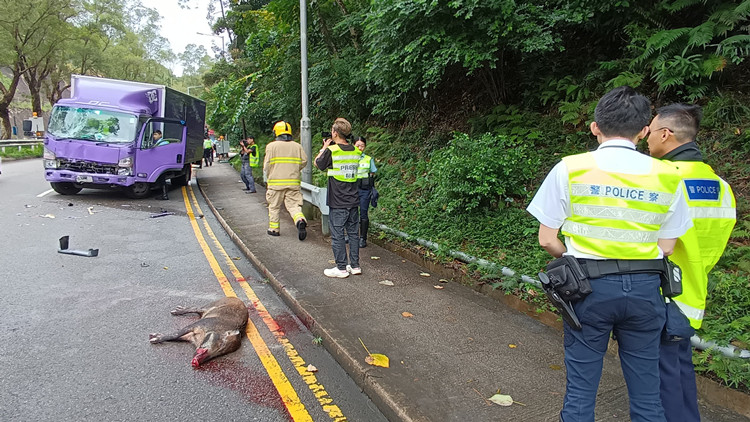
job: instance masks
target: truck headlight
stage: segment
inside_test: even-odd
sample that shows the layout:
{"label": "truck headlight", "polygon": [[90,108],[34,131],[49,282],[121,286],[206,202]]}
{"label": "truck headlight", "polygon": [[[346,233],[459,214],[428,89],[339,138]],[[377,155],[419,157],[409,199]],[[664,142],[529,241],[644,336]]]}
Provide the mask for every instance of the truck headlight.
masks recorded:
{"label": "truck headlight", "polygon": [[44,146],[43,159],[48,160],[56,160],[56,154],[51,150]]}
{"label": "truck headlight", "polygon": [[118,167],[117,174],[120,176],[131,176],[132,174],[132,167]]}
{"label": "truck headlight", "polygon": [[132,167],[132,163],[133,163],[132,157],[126,157],[119,160],[118,165],[120,167],[125,167],[129,168]]}
{"label": "truck headlight", "polygon": [[58,163],[56,159],[46,159],[46,158],[43,160],[44,164],[44,168],[47,169],[57,169],[58,167]]}

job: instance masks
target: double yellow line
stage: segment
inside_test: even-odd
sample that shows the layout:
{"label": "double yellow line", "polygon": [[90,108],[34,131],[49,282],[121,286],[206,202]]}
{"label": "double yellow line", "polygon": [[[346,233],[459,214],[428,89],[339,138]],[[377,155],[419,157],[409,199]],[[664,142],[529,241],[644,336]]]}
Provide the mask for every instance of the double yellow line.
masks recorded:
{"label": "double yellow line", "polygon": [[[346,421],[346,418],[314,374],[306,371],[307,365],[286,337],[236,266],[214,234],[208,223],[204,217],[203,222],[205,231],[224,260],[233,276],[255,308],[267,327],[284,349],[291,362],[303,380],[307,385],[331,420],[338,422]],[[278,392],[284,404],[295,422],[309,421],[313,420],[277,361],[260,335],[253,321],[249,319],[246,330],[246,334]],[[182,192],[187,214],[196,237],[206,258],[224,293],[228,297],[237,297],[232,285],[222,270],[216,258],[212,252],[198,224],[190,202],[188,191],[198,213],[203,214],[192,187],[182,187]]]}

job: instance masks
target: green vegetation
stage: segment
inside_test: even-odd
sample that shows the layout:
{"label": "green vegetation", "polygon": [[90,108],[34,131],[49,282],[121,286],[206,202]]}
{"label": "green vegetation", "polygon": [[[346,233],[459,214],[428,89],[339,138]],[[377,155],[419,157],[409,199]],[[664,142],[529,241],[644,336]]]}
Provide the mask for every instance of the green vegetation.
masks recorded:
{"label": "green vegetation", "polygon": [[[377,159],[380,206],[372,212],[372,219],[442,246],[435,259],[448,261],[442,250],[456,249],[533,276],[550,258],[537,246],[537,224],[524,208],[550,168],[564,155],[592,149],[596,144],[588,129],[598,97],[613,87],[628,84],[649,96],[656,107],[673,102],[694,102],[704,106],[705,118],[698,140],[710,165],[733,186],[738,202],[738,223],[725,256],[711,276],[712,290],[702,337],[724,344],[748,345],[748,276],[750,272],[749,184],[750,68],[746,59],[750,51],[750,1],[657,0],[599,1],[481,0],[421,1],[413,0],[328,0],[308,3],[308,43],[310,114],[314,134],[327,129],[335,117],[343,116],[354,123],[354,134],[368,137],[368,153]],[[209,88],[209,125],[234,140],[244,131],[266,137],[274,120],[283,119],[294,124],[300,120],[299,2],[292,0],[241,0],[230,4],[226,17],[214,27],[232,32],[231,60],[219,62],[203,78]],[[723,358],[709,351],[695,355],[698,369],[735,388],[750,389],[750,366],[745,361]],[[533,301],[541,301],[537,293],[494,271],[479,271],[467,266],[482,281]],[[313,182],[324,185],[325,175],[314,170]],[[313,152],[320,143],[320,135],[314,135]]]}
{"label": "green vegetation", "polygon": [[15,146],[11,146],[5,147],[4,151],[0,147],[0,157],[5,158],[17,159],[30,158],[35,158],[42,157],[44,151],[42,144],[27,146],[22,146],[20,150]]}

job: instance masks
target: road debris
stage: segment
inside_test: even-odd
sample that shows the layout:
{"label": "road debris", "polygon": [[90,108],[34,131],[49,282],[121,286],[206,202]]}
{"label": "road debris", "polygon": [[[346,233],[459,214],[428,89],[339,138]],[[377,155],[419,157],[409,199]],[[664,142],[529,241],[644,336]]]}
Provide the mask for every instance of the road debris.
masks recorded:
{"label": "road debris", "polygon": [[378,260],[381,258],[378,256],[371,256],[371,258],[369,259],[374,260]]}
{"label": "road debris", "polygon": [[318,372],[318,369],[313,365],[311,364],[307,366],[306,370],[307,372],[311,372],[313,373]]}
{"label": "road debris", "polygon": [[432,286],[436,289],[441,290],[445,289],[444,288],[444,286],[436,285]]}
{"label": "road debris", "polygon": [[405,311],[404,313],[403,311],[401,315],[406,318],[410,318],[414,316],[412,313],[408,312]]}
{"label": "road debris", "polygon": [[394,283],[392,281],[388,280],[382,280],[384,281],[380,281],[379,284],[387,286],[394,286]]}
{"label": "road debris", "polygon": [[94,257],[98,256],[99,249],[88,249],[87,251],[77,250],[72,250],[68,249],[69,245],[69,236],[65,235],[59,239],[59,246],[58,253],[74,255],[90,257]]}
{"label": "road debris", "polygon": [[152,214],[151,213],[150,218],[155,218],[172,215],[176,215],[175,214],[174,212],[162,212],[160,213]]}
{"label": "road debris", "polygon": [[430,274],[425,272],[421,272],[420,275],[421,276],[425,277],[429,277],[431,276]]}
{"label": "road debris", "polygon": [[45,215],[40,215],[40,217],[44,218],[55,219],[56,217],[52,214],[47,214]]}

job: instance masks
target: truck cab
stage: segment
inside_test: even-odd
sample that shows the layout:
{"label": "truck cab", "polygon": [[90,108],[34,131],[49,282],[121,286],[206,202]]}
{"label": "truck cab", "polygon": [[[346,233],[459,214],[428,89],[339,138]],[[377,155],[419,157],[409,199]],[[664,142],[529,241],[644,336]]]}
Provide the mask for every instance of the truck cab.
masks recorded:
{"label": "truck cab", "polygon": [[45,138],[44,165],[46,178],[56,192],[65,195],[76,194],[84,188],[121,189],[130,197],[137,198],[148,196],[151,189],[169,181],[174,185],[187,185],[191,176],[191,163],[200,161],[202,136],[205,117],[205,105],[202,101],[162,86],[75,75],[72,83],[73,91],[71,98],[60,100],[53,108]]}

